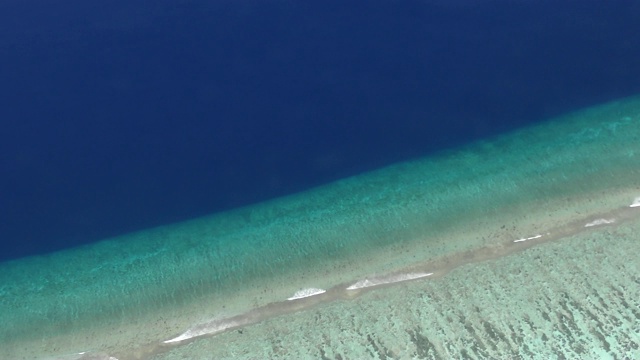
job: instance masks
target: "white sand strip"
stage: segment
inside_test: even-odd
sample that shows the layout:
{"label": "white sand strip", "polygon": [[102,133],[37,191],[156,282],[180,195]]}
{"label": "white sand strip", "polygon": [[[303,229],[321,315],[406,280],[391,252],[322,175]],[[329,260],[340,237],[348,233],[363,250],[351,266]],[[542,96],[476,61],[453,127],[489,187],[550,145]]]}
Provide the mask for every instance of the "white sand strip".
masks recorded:
{"label": "white sand strip", "polygon": [[326,290],[317,288],[308,288],[301,290],[297,291],[294,295],[286,299],[289,300],[289,301],[306,298],[317,295],[322,294],[326,292]]}
{"label": "white sand strip", "polygon": [[433,273],[410,273],[406,274],[401,274],[387,277],[366,279],[360,280],[346,288],[348,290],[354,290],[372,287],[382,285],[395,283],[427,277],[433,275]]}

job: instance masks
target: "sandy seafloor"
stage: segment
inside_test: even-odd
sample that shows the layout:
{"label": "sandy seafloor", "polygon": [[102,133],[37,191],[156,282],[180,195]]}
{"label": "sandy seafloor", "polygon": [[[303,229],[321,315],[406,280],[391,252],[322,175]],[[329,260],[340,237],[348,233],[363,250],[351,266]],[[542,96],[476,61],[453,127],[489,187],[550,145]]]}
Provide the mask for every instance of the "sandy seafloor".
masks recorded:
{"label": "sandy seafloor", "polygon": [[213,359],[516,359],[640,359],[640,249],[640,220],[616,227],[606,227],[528,249],[520,253],[480,263],[464,265],[437,279],[419,280],[369,292],[355,299],[338,301],[312,310],[271,319],[238,331],[233,331],[207,338],[154,357],[163,360],[204,358]]}
{"label": "sandy seafloor", "polygon": [[[638,358],[640,341],[640,206],[640,98],[635,97],[589,109],[461,149],[350,178],[305,193],[189,222],[148,230],[77,249],[0,264],[0,359],[255,359],[278,358],[286,359],[535,358]],[[288,301],[314,291],[322,294]]]}

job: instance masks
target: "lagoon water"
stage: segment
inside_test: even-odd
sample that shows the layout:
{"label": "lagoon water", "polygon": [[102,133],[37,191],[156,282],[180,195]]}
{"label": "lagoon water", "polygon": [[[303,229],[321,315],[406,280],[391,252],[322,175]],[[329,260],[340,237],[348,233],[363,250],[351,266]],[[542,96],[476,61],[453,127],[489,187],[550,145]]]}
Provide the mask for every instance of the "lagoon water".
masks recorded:
{"label": "lagoon water", "polygon": [[568,356],[618,358],[638,354],[640,327],[639,239],[640,209],[640,98],[632,97],[574,112],[533,126],[447,152],[344,179],[310,191],[182,223],[167,225],[48,255],[25,258],[1,264],[0,278],[1,358],[14,359],[54,358],[59,359],[293,358],[448,358],[452,356],[491,358]]}

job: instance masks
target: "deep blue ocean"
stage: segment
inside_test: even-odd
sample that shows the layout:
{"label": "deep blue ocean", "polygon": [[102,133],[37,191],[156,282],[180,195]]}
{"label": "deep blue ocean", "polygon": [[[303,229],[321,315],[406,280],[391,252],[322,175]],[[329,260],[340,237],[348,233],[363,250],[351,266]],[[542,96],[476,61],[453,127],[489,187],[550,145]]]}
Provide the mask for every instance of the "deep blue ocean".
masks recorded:
{"label": "deep blue ocean", "polygon": [[529,1],[525,0],[316,1],[296,0],[107,0],[2,0],[0,10],[0,260],[51,252],[146,228],[184,220],[293,193],[393,163],[424,156],[518,128],[572,110],[640,92],[640,0]]}

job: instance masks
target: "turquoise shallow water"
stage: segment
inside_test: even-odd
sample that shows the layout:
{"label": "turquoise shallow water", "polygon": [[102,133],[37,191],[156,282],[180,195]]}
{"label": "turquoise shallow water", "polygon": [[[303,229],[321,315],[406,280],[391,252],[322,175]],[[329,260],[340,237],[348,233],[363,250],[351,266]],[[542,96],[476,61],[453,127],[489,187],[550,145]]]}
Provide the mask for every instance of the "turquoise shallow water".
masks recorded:
{"label": "turquoise shallow water", "polygon": [[[495,259],[509,253],[514,240],[540,236],[545,242],[570,237],[579,223],[615,213],[640,196],[640,98],[629,98],[558,118],[537,126],[424,159],[392,166],[372,173],[343,180],[312,191],[180,224],[171,225],[112,239],[87,247],[0,264],[0,358],[29,358],[78,352],[116,354],[118,359],[145,358],[168,349],[158,345],[185,332],[191,326],[211,319],[238,316],[284,301],[296,291],[310,287],[327,290],[343,287],[370,276],[384,278],[385,275],[409,269],[430,270],[432,265],[440,284],[453,275],[443,275],[445,267],[449,271],[470,262],[473,257]],[[413,338],[427,326],[424,324],[409,330],[404,326],[414,315],[416,321],[430,321],[427,315],[403,314],[402,326],[406,334],[414,333]],[[633,293],[638,285],[632,278],[623,278],[618,285]],[[449,337],[456,331],[424,334],[433,343],[434,337]],[[478,311],[492,311],[490,302],[478,305]],[[273,311],[274,314],[289,314],[291,309]],[[485,280],[471,281],[470,290]],[[291,305],[306,309],[315,304]],[[550,274],[535,275],[541,281]],[[452,322],[459,323],[459,317],[450,317]],[[343,317],[353,310],[343,309]]]}
{"label": "turquoise shallow water", "polygon": [[495,260],[462,266],[441,278],[406,283],[390,289],[375,290],[355,300],[341,301],[300,314],[286,315],[246,328],[242,333],[235,331],[208,338],[154,357],[158,360],[168,360],[201,357],[203,353],[216,359],[503,359],[633,359],[640,357],[640,262],[637,255],[640,251],[640,220],[622,226],[570,237]]}

